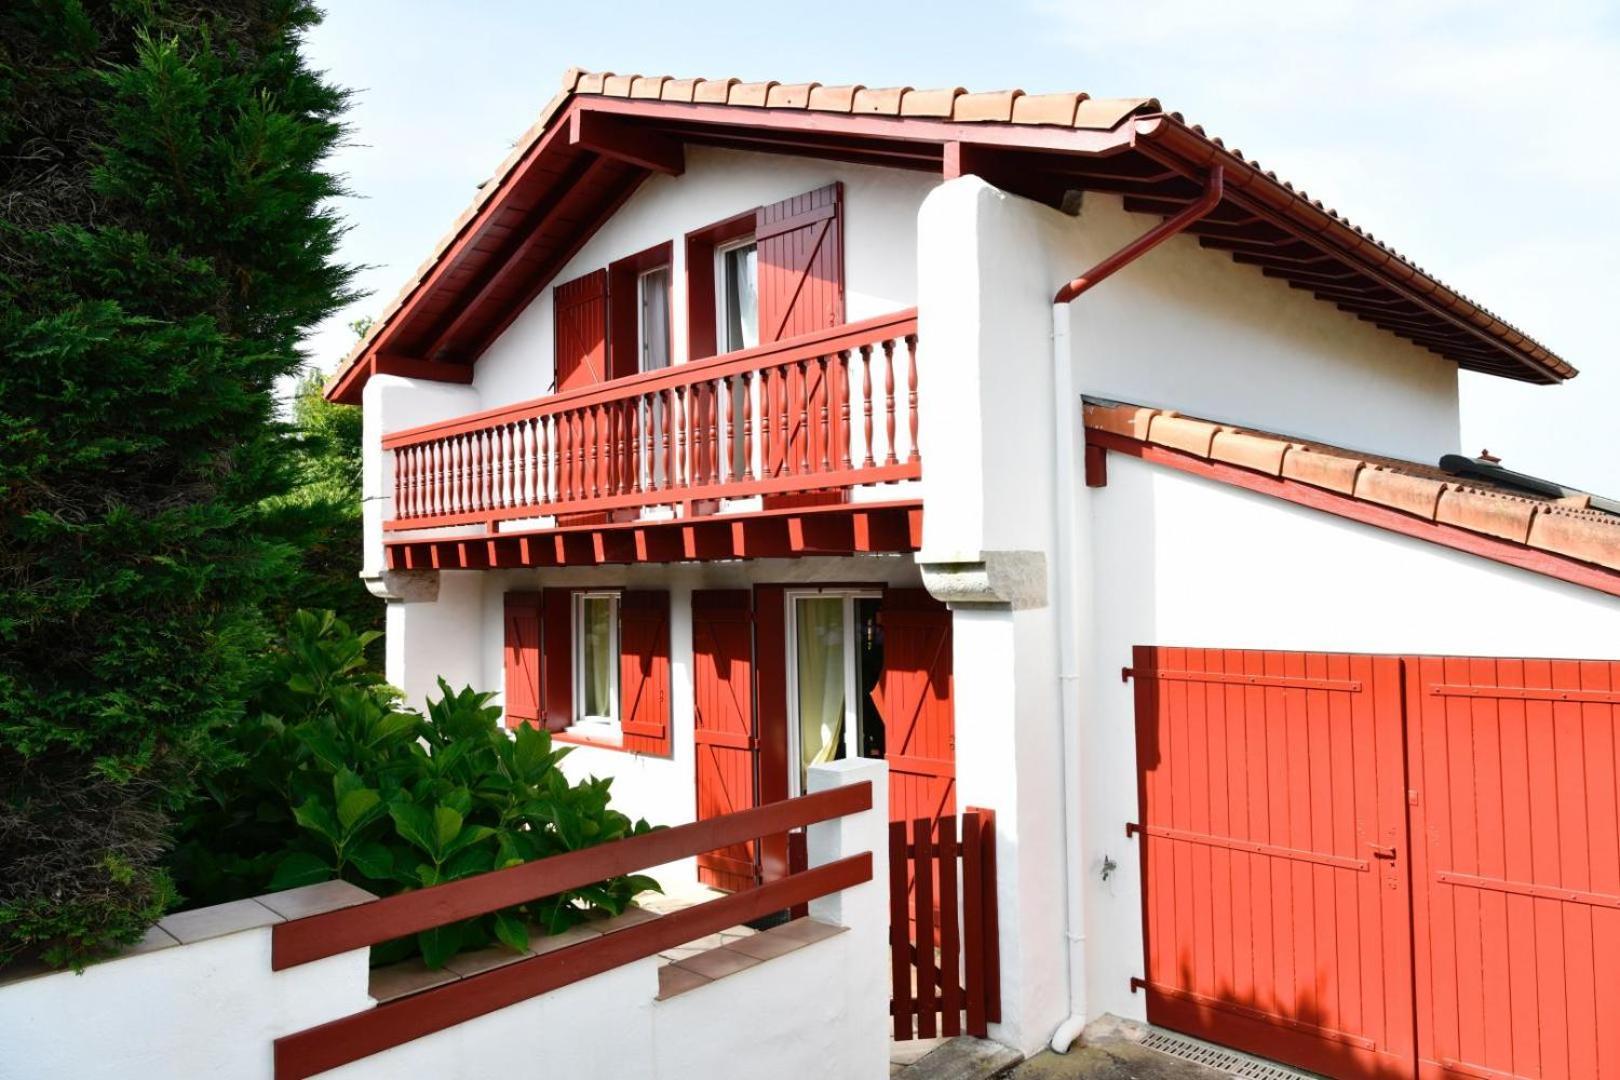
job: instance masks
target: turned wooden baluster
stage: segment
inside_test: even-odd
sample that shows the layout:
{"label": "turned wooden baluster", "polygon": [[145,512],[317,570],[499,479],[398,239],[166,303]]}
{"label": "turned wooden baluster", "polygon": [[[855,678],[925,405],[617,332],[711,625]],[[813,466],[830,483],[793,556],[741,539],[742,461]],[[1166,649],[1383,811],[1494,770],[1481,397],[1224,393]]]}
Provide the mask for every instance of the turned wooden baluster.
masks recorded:
{"label": "turned wooden baluster", "polygon": [[709,444],[711,453],[708,465],[708,484],[719,484],[721,476],[721,417],[722,403],[720,399],[721,385],[720,380],[710,380],[705,383],[705,394],[708,402]]}
{"label": "turned wooden baluster", "polygon": [[736,481],[736,453],[741,444],[736,431],[737,412],[735,398],[737,384],[733,376],[725,376],[721,383],[724,400],[725,417],[723,447],[723,460],[721,464],[721,477],[724,482],[730,483]]}
{"label": "turned wooden baluster", "polygon": [[812,455],[812,434],[810,424],[812,390],[809,377],[810,365],[809,359],[799,361],[800,387],[800,406],[798,422],[798,429],[800,436],[798,449],[795,455],[795,465],[801,474],[807,474],[811,471]]}
{"label": "turned wooden baluster", "polygon": [[829,424],[831,415],[830,410],[833,387],[828,378],[829,369],[826,356],[818,356],[816,360],[818,378],[822,389],[818,429],[821,439],[821,448],[820,471],[829,472],[831,468],[830,452],[833,440],[833,432]]}
{"label": "turned wooden baluster", "polygon": [[839,466],[844,472],[852,469],[850,449],[852,434],[850,426],[849,375],[850,352],[842,349],[837,355],[835,362],[838,374],[837,385],[840,393],[838,438],[840,454]]}
{"label": "turned wooden baluster", "polygon": [[895,450],[896,427],[893,360],[894,346],[893,340],[885,340],[882,344],[885,362],[885,409],[887,449],[884,465],[895,465],[898,461]]}
{"label": "turned wooden baluster", "polygon": [[753,409],[752,404],[753,372],[744,372],[742,376],[742,405],[743,409],[742,436],[743,455],[742,460],[742,480],[751,481],[754,477],[752,457],[753,453]]}
{"label": "turned wooden baluster", "polygon": [[771,407],[769,369],[762,369],[759,374],[760,396],[758,419],[761,453],[760,479],[766,479],[772,475],[771,456],[773,443],[772,436],[772,411]]}
{"label": "turned wooden baluster", "polygon": [[690,420],[687,410],[686,387],[682,385],[675,388],[676,400],[677,450],[676,475],[679,479],[680,486],[690,487]]}
{"label": "turned wooden baluster", "polygon": [[920,463],[920,452],[918,448],[918,425],[919,421],[918,404],[917,335],[907,335],[905,339],[908,353],[908,402],[910,433],[910,445],[907,463]]}
{"label": "turned wooden baluster", "polygon": [[868,344],[860,346],[863,365],[863,411],[865,455],[862,464],[863,468],[873,468],[875,464],[873,450],[874,425],[873,420],[873,397],[871,373],[871,357],[872,347]]}

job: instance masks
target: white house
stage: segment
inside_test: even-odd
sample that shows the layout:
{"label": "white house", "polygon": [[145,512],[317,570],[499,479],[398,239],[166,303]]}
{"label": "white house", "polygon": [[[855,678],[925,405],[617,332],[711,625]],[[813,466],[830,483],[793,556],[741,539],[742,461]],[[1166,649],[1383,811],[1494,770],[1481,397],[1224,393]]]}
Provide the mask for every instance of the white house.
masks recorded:
{"label": "white house", "polygon": [[[893,819],[944,818],[971,804],[997,812],[1001,1040],[1022,1050],[1067,1042],[1103,1013],[1143,1019],[1334,1075],[1620,1076],[1620,652],[1620,506],[1459,454],[1458,368],[1548,385],[1575,375],[1569,363],[1153,100],[622,77],[576,72],[332,380],[328,397],[366,410],[366,578],[387,602],[387,674],[417,700],[440,678],[500,690],[509,724],[537,723],[577,746],[570,767],[609,776],[625,811],[671,825],[799,794],[810,763],[865,755],[888,760]],[[669,869],[730,890],[786,872],[793,847],[785,836]]]}

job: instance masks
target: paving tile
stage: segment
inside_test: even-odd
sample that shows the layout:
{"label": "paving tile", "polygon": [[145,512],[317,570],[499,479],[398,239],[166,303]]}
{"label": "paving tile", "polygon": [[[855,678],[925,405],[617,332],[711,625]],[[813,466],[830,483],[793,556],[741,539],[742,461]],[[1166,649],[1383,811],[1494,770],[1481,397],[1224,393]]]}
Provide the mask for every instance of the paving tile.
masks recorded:
{"label": "paving tile", "polygon": [[451,958],[445,965],[447,969],[462,977],[473,975],[507,965],[534,955],[530,950],[518,953],[503,945],[498,944],[460,954]]}
{"label": "paving tile", "polygon": [[283,917],[255,900],[245,899],[171,914],[160,921],[157,926],[183,945],[285,921]]}
{"label": "paving tile", "polygon": [[758,964],[760,960],[741,952],[734,951],[729,946],[707,950],[673,965],[699,974],[711,979],[717,979]]}
{"label": "paving tile", "polygon": [[688,969],[674,965],[666,965],[659,968],[659,992],[657,996],[660,1001],[700,986],[708,984],[711,980],[706,977]]}
{"label": "paving tile", "polygon": [[785,927],[777,927],[754,935],[729,942],[727,947],[760,960],[770,960],[801,948],[807,944],[801,933],[786,935],[779,932]]}
{"label": "paving tile", "polygon": [[427,968],[419,957],[370,971],[368,993],[375,1001],[384,1002],[459,980],[461,976],[447,967],[436,971]]}
{"label": "paving tile", "polygon": [[264,895],[256,898],[258,902],[288,920],[297,919],[354,906],[377,899],[376,895],[351,883],[339,880],[333,880],[302,887]]}
{"label": "paving tile", "polygon": [[739,925],[721,931],[719,936],[723,939],[728,941],[753,936],[761,932],[754,928],[744,925]]}
{"label": "paving tile", "polygon": [[661,952],[657,955],[669,962],[678,962],[707,950],[703,948],[690,946],[678,946]]}
{"label": "paving tile", "polygon": [[575,945],[602,935],[598,927],[587,924],[579,924],[555,935],[547,935],[531,925],[529,947],[531,955],[540,955]]}
{"label": "paving tile", "polygon": [[796,941],[800,944],[809,944],[844,932],[845,928],[811,918],[800,918],[774,928],[769,932],[781,935],[787,939]]}

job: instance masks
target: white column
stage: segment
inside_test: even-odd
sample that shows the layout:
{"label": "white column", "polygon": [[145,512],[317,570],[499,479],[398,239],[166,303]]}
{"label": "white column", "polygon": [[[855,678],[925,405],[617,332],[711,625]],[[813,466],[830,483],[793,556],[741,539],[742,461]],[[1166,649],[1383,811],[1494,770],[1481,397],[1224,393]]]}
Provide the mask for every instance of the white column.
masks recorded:
{"label": "white column", "polygon": [[888,768],[884,761],[858,758],[813,765],[808,770],[809,793],[870,781],[873,789],[872,809],[808,827],[807,859],[811,868],[864,852],[871,852],[873,875],[867,882],[811,902],[810,916],[847,927],[852,938],[848,954],[854,960],[841,975],[836,991],[844,997],[850,1043],[871,1059],[855,1075],[877,1077],[888,1075],[890,987],[888,953],[889,904],[888,887]]}

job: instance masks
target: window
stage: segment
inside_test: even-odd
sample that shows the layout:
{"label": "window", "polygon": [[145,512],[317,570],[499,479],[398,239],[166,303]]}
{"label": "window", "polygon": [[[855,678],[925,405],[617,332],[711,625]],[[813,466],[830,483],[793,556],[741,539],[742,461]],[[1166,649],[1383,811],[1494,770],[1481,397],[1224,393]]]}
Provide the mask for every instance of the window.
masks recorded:
{"label": "window", "polygon": [[574,725],[617,729],[619,724],[619,684],[618,597],[616,593],[582,592],[575,595],[573,617],[574,689]]}
{"label": "window", "polygon": [[721,352],[730,352],[752,347],[759,343],[758,331],[757,246],[752,237],[746,237],[716,249],[717,315]]}
{"label": "window", "polygon": [[797,796],[806,790],[809,765],[855,756],[882,758],[885,748],[884,724],[870,696],[882,671],[882,635],[876,618],[881,601],[879,594],[853,590],[788,593],[789,757],[798,767],[790,770],[790,793]]}
{"label": "window", "polygon": [[667,367],[670,362],[670,268],[666,265],[641,273],[637,280],[640,320],[638,340],[639,346],[639,370],[643,372],[658,370]]}

